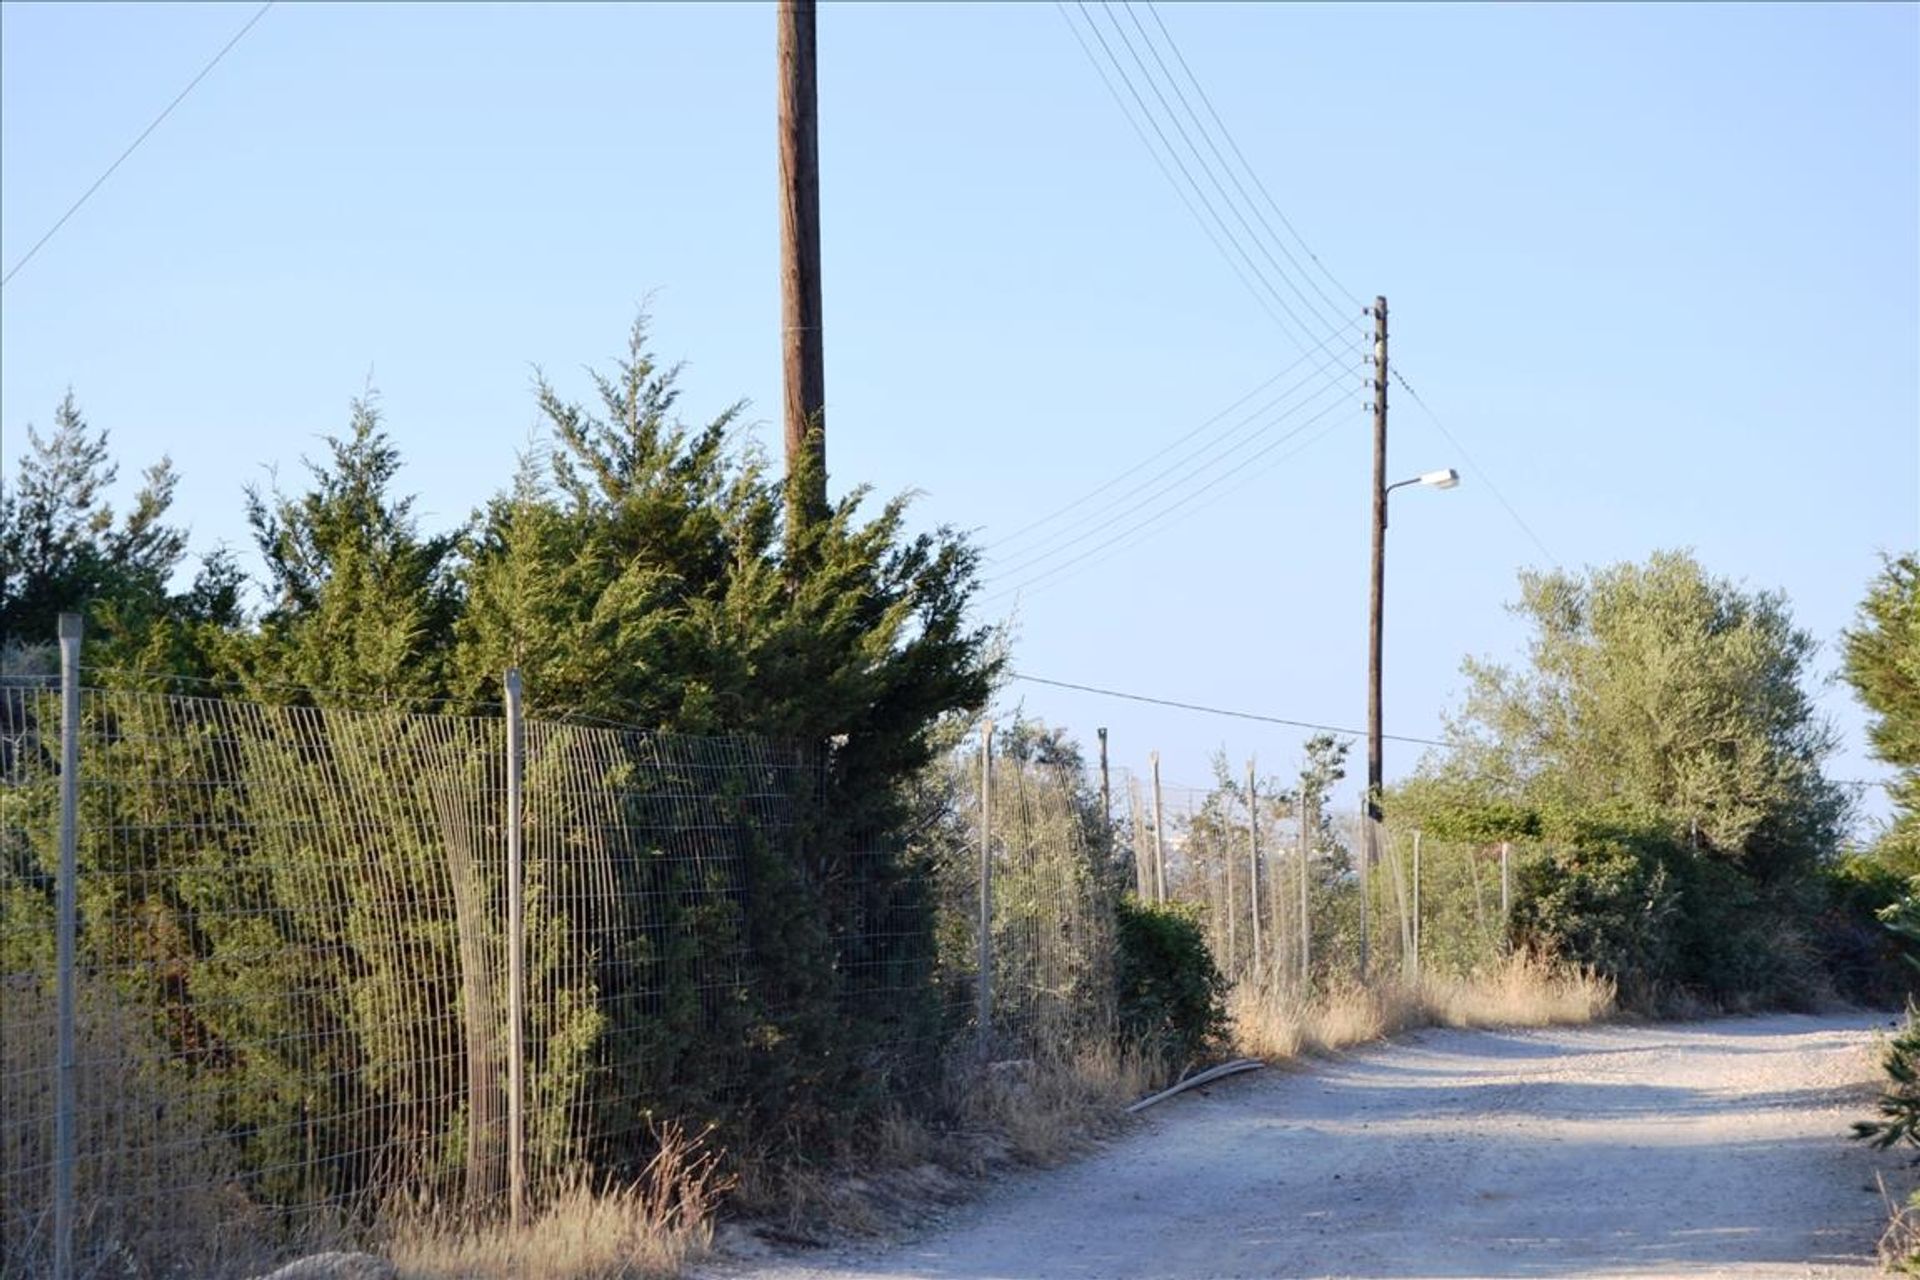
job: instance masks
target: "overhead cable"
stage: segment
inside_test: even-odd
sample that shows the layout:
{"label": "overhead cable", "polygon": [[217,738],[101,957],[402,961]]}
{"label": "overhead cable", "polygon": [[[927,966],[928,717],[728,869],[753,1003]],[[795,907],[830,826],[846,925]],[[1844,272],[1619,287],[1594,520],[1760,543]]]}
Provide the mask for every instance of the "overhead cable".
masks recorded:
{"label": "overhead cable", "polygon": [[[1362,736],[1361,730],[1320,723],[1192,703],[1040,677],[1013,671],[1008,677],[1014,680],[1136,702],[1213,715],[1356,737]],[[1438,747],[1451,745],[1443,741],[1406,735],[1382,734],[1386,740]]]}
{"label": "overhead cable", "polygon": [[55,222],[0,279],[0,289],[4,287],[78,211],[181,103],[260,20],[276,1],[266,0],[252,16],[202,68],[182,90],[69,207]]}

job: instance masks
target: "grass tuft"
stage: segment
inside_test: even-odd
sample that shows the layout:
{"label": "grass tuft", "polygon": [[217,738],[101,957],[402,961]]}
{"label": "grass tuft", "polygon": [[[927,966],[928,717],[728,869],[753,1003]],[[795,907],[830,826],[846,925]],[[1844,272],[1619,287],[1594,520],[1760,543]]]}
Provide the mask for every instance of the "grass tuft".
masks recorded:
{"label": "grass tuft", "polygon": [[636,1181],[599,1190],[580,1182],[561,1190],[523,1230],[500,1224],[417,1223],[397,1230],[386,1251],[401,1280],[667,1280],[707,1254],[712,1247],[715,1212],[732,1183],[719,1169],[720,1155],[706,1146],[705,1134],[689,1137],[675,1125],[657,1132],[657,1152]]}
{"label": "grass tuft", "polygon": [[1609,1017],[1615,1006],[1613,983],[1584,971],[1557,967],[1526,955],[1515,955],[1497,965],[1464,977],[1427,977],[1414,984],[1342,985],[1303,1001],[1287,990],[1242,983],[1228,997],[1233,1042],[1240,1053],[1273,1061],[1332,1051],[1377,1040],[1414,1027],[1499,1028],[1581,1024]]}

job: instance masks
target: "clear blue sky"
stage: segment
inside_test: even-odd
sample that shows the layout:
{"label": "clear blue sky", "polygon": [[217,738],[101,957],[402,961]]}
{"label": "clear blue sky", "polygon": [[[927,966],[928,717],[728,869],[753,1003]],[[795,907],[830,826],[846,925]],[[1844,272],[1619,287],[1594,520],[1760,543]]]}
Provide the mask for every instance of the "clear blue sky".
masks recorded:
{"label": "clear blue sky", "polygon": [[[1253,168],[1329,273],[1357,295],[1390,297],[1395,361],[1481,467],[1475,470],[1396,387],[1391,471],[1461,465],[1461,489],[1397,493],[1389,551],[1387,729],[1431,737],[1458,698],[1462,655],[1516,656],[1515,571],[1546,559],[1494,498],[1489,478],[1561,563],[1574,568],[1691,546],[1713,571],[1790,594],[1798,620],[1824,641],[1823,671],[1881,552],[1920,544],[1920,9],[1884,6],[1166,6],[1161,16]],[[0,295],[0,453],[8,466],[69,385],[133,473],[163,452],[184,472],[179,508],[200,546],[244,542],[240,489],[275,466],[290,481],[371,375],[429,521],[457,521],[504,482],[534,426],[530,369],[584,392],[580,367],[614,357],[634,311],[650,298],[660,354],[688,360],[685,406],[695,416],[746,396],[759,434],[777,449],[780,399],[771,7],[278,5]],[[829,450],[834,485],[921,490],[918,518],[977,530],[1002,588],[1112,539],[1209,477],[1232,474],[1166,520],[1022,593],[1014,613],[1015,665],[1037,675],[1341,725],[1363,723],[1369,434],[1358,368],[1309,430],[1246,462],[1311,414],[1289,418],[1179,489],[1026,570],[1020,560],[1085,532],[1062,521],[1008,542],[1021,527],[1142,462],[1300,357],[1158,172],[1054,6],[826,6],[819,20]],[[0,256],[10,266],[251,14],[253,6],[13,4],[0,9]],[[1120,764],[1161,749],[1170,780],[1200,782],[1214,747],[1282,773],[1297,763],[1299,733],[1016,685],[1008,698],[1085,736],[1108,724]],[[1847,740],[1834,774],[1875,778],[1845,689],[1820,691]],[[1194,456],[1202,435],[1072,514]],[[1390,777],[1413,766],[1417,748],[1389,746]]]}

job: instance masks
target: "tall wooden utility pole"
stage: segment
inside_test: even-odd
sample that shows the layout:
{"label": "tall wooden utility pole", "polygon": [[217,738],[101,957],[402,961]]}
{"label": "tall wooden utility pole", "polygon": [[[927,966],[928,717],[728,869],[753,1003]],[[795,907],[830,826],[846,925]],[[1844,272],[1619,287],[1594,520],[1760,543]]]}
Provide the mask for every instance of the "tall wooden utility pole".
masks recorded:
{"label": "tall wooden utility pole", "polygon": [[1383,776],[1381,690],[1385,536],[1387,525],[1387,500],[1388,301],[1380,295],[1374,305],[1375,332],[1373,405],[1374,431],[1372,501],[1372,532],[1368,668],[1366,826],[1362,842],[1360,967],[1363,980],[1369,969],[1368,879],[1375,857]]}
{"label": "tall wooden utility pole", "polygon": [[1379,797],[1383,782],[1381,688],[1385,532],[1387,527],[1387,483],[1386,478],[1388,371],[1387,300],[1377,296],[1373,313],[1375,321],[1373,412],[1372,524],[1367,727],[1368,737],[1366,813],[1372,821],[1380,816]]}
{"label": "tall wooden utility pole", "polygon": [[815,0],[778,0],[778,121],[785,437],[786,495],[789,548],[800,532],[824,518],[826,511],[823,332],[820,259]]}

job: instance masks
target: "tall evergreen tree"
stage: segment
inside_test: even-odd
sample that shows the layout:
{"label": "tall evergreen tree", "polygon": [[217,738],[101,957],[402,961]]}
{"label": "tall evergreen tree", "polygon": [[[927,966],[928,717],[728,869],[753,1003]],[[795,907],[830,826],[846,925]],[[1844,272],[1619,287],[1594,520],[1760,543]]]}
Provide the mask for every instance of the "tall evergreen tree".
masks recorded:
{"label": "tall evergreen tree", "polygon": [[1860,607],[1854,627],[1845,635],[1845,674],[1863,703],[1875,714],[1868,734],[1875,756],[1897,770],[1896,778],[1890,789],[1897,815],[1875,848],[1881,859],[1905,875],[1920,875],[1920,553],[1886,558]]}
{"label": "tall evergreen tree", "polygon": [[236,637],[228,656],[258,697],[286,702],[293,687],[313,691],[322,702],[333,692],[401,698],[435,698],[444,694],[451,638],[460,603],[453,558],[463,531],[423,534],[413,513],[414,499],[392,493],[401,463],[370,395],[353,401],[348,434],[328,439],[329,460],[307,465],[312,485],[299,495],[249,490],[246,512],[267,571],[267,600],[255,631]]}

